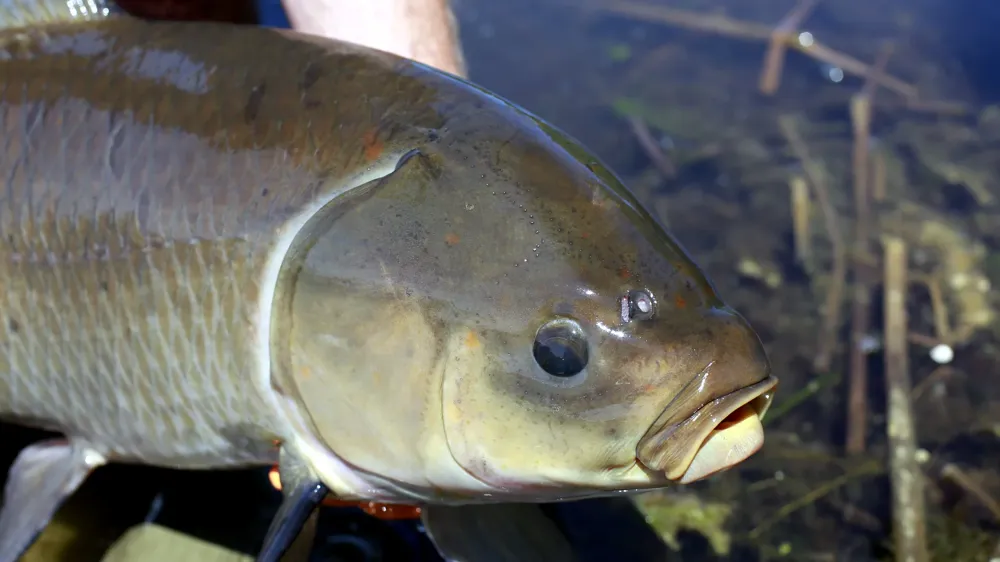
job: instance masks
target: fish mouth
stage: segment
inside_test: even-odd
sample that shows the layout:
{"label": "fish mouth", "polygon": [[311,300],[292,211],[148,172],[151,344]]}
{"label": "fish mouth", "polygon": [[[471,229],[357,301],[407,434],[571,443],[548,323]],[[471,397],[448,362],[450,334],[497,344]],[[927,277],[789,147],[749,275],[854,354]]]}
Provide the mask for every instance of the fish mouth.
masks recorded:
{"label": "fish mouth", "polygon": [[670,408],[663,412],[637,444],[636,459],[648,470],[664,473],[667,479],[685,484],[701,480],[746,460],[762,447],[764,440],[762,420],[773,399],[773,391],[779,380],[774,376],[769,376],[764,380],[722,396],[703,406],[690,416],[678,423],[674,422]]}

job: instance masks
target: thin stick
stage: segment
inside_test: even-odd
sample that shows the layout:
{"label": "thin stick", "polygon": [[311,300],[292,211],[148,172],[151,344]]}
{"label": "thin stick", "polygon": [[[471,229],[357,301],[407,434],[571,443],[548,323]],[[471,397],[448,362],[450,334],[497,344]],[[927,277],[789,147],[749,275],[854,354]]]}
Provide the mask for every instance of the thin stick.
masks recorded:
{"label": "thin stick", "polygon": [[825,390],[840,383],[842,376],[837,372],[828,372],[811,381],[802,388],[791,395],[786,397],[780,402],[768,409],[767,414],[763,421],[764,424],[772,424],[779,418],[808,400],[821,391]]}
{"label": "thin stick", "polygon": [[861,342],[869,328],[872,284],[866,262],[870,251],[869,245],[870,217],[869,173],[872,100],[876,87],[874,78],[883,73],[892,49],[888,44],[881,51],[860,92],[851,99],[850,112],[852,120],[853,138],[852,168],[856,219],[853,261],[854,282],[851,303],[850,351],[848,405],[845,449],[850,456],[864,452],[868,426],[868,408],[867,399],[868,389],[867,356]]}
{"label": "thin stick", "polygon": [[[871,67],[863,62],[843,53],[839,52],[816,41],[806,44],[796,41],[791,41],[790,46],[820,61],[838,67],[846,73],[862,77],[871,76]],[[909,100],[916,100],[918,92],[915,86],[885,74],[880,74],[872,78],[874,82],[887,89],[895,92]]]}
{"label": "thin stick", "polygon": [[856,213],[853,269],[854,279],[851,302],[849,383],[845,450],[850,455],[856,455],[864,452],[867,433],[868,403],[867,356],[861,344],[870,323],[871,286],[867,277],[868,269],[863,260],[868,254],[869,209],[868,194],[866,189],[870,108],[867,97],[857,95],[851,102],[851,113],[854,124],[854,161],[853,165],[855,208]]}
{"label": "thin stick", "polygon": [[882,149],[875,149],[872,154],[872,188],[871,193],[873,201],[880,202],[885,201],[887,194],[887,187],[886,166],[885,157]]}
{"label": "thin stick", "polygon": [[926,285],[930,298],[935,329],[935,334],[939,342],[948,342],[951,337],[951,332],[948,308],[939,282],[936,277],[931,276],[926,279]]}
{"label": "thin stick", "polygon": [[942,343],[941,341],[934,337],[922,334],[912,332],[907,335],[908,342],[927,348],[932,348]]}
{"label": "thin stick", "polygon": [[750,531],[747,535],[749,539],[754,540],[758,538],[767,530],[796,511],[814,503],[825,496],[855,479],[861,477],[877,474],[883,470],[879,462],[869,462],[846,474],[840,476],[820,485],[808,493],[781,507],[778,511],[767,518]]}
{"label": "thin stick", "polygon": [[[772,28],[764,25],[736,20],[723,16],[697,13],[692,11],[625,0],[615,0],[611,2],[575,2],[571,5],[625,15],[643,20],[669,24],[680,27],[713,33],[744,40],[771,41],[774,32]],[[796,37],[791,37],[786,40],[787,45],[819,61],[841,68],[845,73],[860,76],[869,75],[869,65],[815,41],[803,45]],[[914,104],[915,108],[935,108],[924,102],[917,102],[917,90],[915,86],[893,77],[882,75],[875,80],[882,86],[899,94]],[[952,107],[952,103],[944,107]]]}
{"label": "thin stick", "polygon": [[887,391],[887,417],[890,475],[892,490],[892,503],[894,550],[898,562],[929,562],[926,542],[926,526],[924,508],[924,482],[916,456],[916,440],[910,402],[911,386],[908,370],[906,291],[908,271],[906,246],[902,239],[887,236],[884,240],[885,284],[885,376]]}
{"label": "thin stick", "polygon": [[911,401],[916,402],[921,399],[925,391],[935,383],[942,379],[946,379],[960,373],[947,365],[940,365],[926,377],[916,385],[911,393]]}
{"label": "thin stick", "polygon": [[779,116],[779,125],[793,152],[801,163],[812,187],[817,201],[821,209],[833,254],[833,262],[827,294],[823,310],[824,322],[820,334],[814,366],[819,371],[826,372],[829,368],[836,339],[836,333],[840,323],[841,302],[846,280],[847,258],[843,238],[835,209],[831,203],[823,172],[811,158],[807,146],[798,132],[794,119],[790,116]]}
{"label": "thin stick", "polygon": [[673,178],[676,174],[676,168],[663,151],[653,136],[649,128],[641,118],[634,116],[628,118],[632,131],[646,155],[658,170],[667,178]]}
{"label": "thin stick", "polygon": [[974,498],[992,514],[997,523],[1000,523],[1000,503],[988,492],[971,478],[962,470],[956,465],[952,463],[947,463],[942,467],[941,472],[942,477],[952,482],[961,488],[968,494]]}
{"label": "thin stick", "polygon": [[687,10],[637,2],[615,0],[611,2],[573,2],[573,5],[625,15],[648,21],[664,23],[690,29],[719,34],[739,39],[760,40],[768,40],[772,33],[772,28],[766,25],[735,20],[724,16],[709,14],[703,14]]}
{"label": "thin stick", "polygon": [[799,28],[818,3],[818,0],[799,0],[798,4],[781,20],[772,32],[759,83],[759,88],[762,93],[770,95],[776,91],[779,85],[788,44],[797,33]]}
{"label": "thin stick", "polygon": [[811,260],[811,238],[810,233],[811,203],[808,184],[805,178],[799,175],[794,175],[789,182],[793,229],[793,239],[796,259],[802,264],[808,266]]}

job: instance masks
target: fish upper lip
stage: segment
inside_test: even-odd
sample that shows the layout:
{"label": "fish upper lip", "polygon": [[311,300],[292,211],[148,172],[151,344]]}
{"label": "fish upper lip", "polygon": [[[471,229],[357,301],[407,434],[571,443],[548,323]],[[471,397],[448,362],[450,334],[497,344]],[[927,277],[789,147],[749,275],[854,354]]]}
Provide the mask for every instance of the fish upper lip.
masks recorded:
{"label": "fish upper lip", "polygon": [[[647,469],[664,473],[669,480],[691,481],[684,476],[703,446],[729,416],[748,406],[753,409],[757,419],[750,422],[758,425],[769,407],[773,397],[773,390],[778,384],[778,378],[770,374],[767,378],[719,397],[704,405],[685,419],[676,423],[670,423],[671,412],[669,406],[651,426],[636,445],[636,460]],[[737,459],[716,469],[697,478],[701,478],[743,460],[758,449],[763,440],[761,436],[756,443],[749,445],[753,450],[739,450]]]}

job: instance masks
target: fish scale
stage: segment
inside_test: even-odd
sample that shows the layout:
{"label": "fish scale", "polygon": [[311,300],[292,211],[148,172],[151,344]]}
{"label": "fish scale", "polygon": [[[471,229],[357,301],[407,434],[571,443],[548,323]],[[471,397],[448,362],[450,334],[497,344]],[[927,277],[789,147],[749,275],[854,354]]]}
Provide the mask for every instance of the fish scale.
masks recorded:
{"label": "fish scale", "polygon": [[[51,103],[37,86],[47,74],[56,84],[62,66],[57,58],[50,67],[39,60],[39,82],[4,81],[0,129],[7,131],[3,163],[8,170],[0,231],[6,243],[0,250],[6,290],[0,296],[0,317],[6,329],[0,351],[5,376],[0,377],[0,410],[15,418],[46,420],[49,427],[103,446],[111,457],[180,466],[243,464],[268,460],[261,456],[277,432],[268,427],[275,416],[250,379],[254,355],[249,348],[257,291],[259,262],[267,256],[267,236],[250,243],[255,231],[233,228],[248,212],[226,202],[216,207],[208,193],[232,194],[233,190],[216,188],[233,166],[247,170],[255,156],[197,149],[180,132],[129,119],[145,98],[116,94],[116,112],[83,106],[67,95]],[[131,174],[142,152],[159,154],[163,161]],[[232,443],[243,438],[262,442],[250,452]],[[118,159],[125,167],[115,174],[108,162]],[[253,183],[271,184],[274,170]],[[192,178],[185,171],[218,170]],[[87,180],[103,189],[87,190]],[[85,156],[106,153],[107,160]],[[148,192],[169,197],[143,197]],[[256,434],[239,435],[252,428]]]}

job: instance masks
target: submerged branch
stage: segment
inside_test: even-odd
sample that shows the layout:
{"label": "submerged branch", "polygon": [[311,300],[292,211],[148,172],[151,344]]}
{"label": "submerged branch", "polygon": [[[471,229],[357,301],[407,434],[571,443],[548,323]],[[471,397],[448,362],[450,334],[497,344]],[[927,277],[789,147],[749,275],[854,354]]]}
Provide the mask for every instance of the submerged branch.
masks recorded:
{"label": "submerged branch", "polygon": [[749,532],[747,536],[750,540],[755,540],[774,525],[800,509],[812,504],[855,479],[880,473],[883,469],[879,462],[868,462],[853,470],[818,486],[808,493],[783,506],[776,512],[764,520]]}
{"label": "submerged branch", "polygon": [[800,0],[794,9],[782,19],[772,32],[759,83],[759,88],[762,93],[773,94],[778,88],[780,81],[788,44],[792,41],[793,37],[798,34],[798,28],[818,4],[818,0]]}
{"label": "submerged branch", "polygon": [[833,254],[833,263],[828,290],[823,310],[824,321],[813,366],[819,371],[828,371],[836,339],[836,333],[840,323],[840,312],[847,271],[847,255],[836,211],[831,201],[822,170],[811,157],[807,146],[799,133],[793,116],[779,116],[779,125],[790,147],[800,162],[815,193],[816,200],[821,209]]}
{"label": "submerged branch", "polygon": [[897,562],[929,562],[926,539],[924,480],[916,455],[916,437],[912,415],[911,386],[908,369],[907,322],[906,302],[908,269],[906,244],[899,238],[888,237],[884,240],[885,296],[885,374],[887,398],[887,424],[889,447],[889,462],[892,493],[892,508],[894,547]]}
{"label": "submerged branch", "polygon": [[[765,42],[774,42],[776,35],[775,28],[756,23],[740,21],[720,15],[704,14],[688,10],[625,0],[614,0],[596,1],[592,0],[571,4],[579,7],[612,13],[647,21],[667,24],[688,29],[718,34],[732,38]],[[795,49],[818,61],[839,67],[846,73],[863,77],[870,74],[870,65],[813,40],[803,43],[797,35],[778,35],[784,46]],[[905,99],[907,108],[920,111],[955,112],[961,105],[949,102],[931,102],[919,100],[917,88],[913,85],[889,75],[881,74],[873,79],[881,86],[895,92]]]}
{"label": "submerged branch", "polygon": [[853,260],[853,288],[851,302],[850,341],[850,360],[846,448],[847,454],[856,455],[865,450],[868,427],[868,380],[866,352],[861,342],[869,330],[872,281],[868,264],[870,260],[869,234],[871,229],[871,188],[869,184],[871,153],[870,146],[872,111],[872,101],[876,88],[876,77],[883,74],[892,50],[891,45],[887,45],[881,51],[860,92],[852,98],[850,107],[853,135],[852,171],[854,187],[855,215],[855,230]]}
{"label": "submerged branch", "polygon": [[629,123],[633,133],[644,152],[653,164],[661,173],[666,179],[673,178],[676,174],[676,169],[674,165],[661,148],[653,136],[647,124],[639,117],[633,116],[628,118]]}

